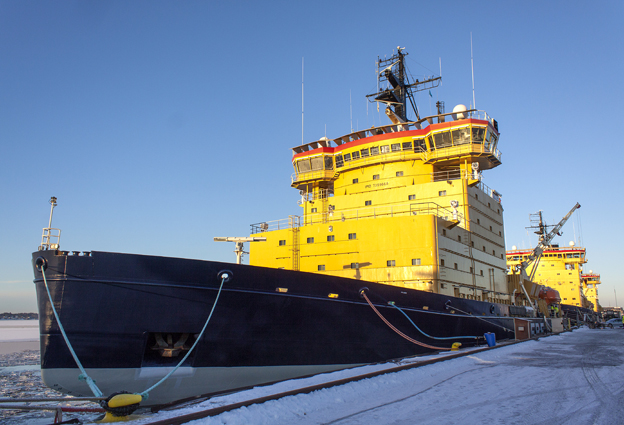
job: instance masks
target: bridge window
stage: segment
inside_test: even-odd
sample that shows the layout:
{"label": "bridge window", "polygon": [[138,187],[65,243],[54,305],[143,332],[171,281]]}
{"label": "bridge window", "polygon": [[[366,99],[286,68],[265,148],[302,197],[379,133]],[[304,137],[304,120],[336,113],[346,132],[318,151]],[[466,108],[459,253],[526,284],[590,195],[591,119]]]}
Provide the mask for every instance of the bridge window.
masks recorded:
{"label": "bridge window", "polygon": [[297,165],[298,170],[300,173],[309,172],[311,169],[310,159],[308,157],[307,159],[298,160]]}
{"label": "bridge window", "polygon": [[436,149],[444,148],[449,147],[452,145],[451,139],[451,135],[449,131],[445,131],[440,133],[434,134],[434,141]]}
{"label": "bridge window", "polygon": [[328,170],[332,170],[333,168],[333,160],[331,156],[325,156],[324,159],[325,165],[325,169]]}
{"label": "bridge window", "polygon": [[347,162],[347,161],[351,161],[351,155],[352,154],[348,153],[344,155],[344,161]]}
{"label": "bridge window", "polygon": [[402,143],[402,148],[404,151],[407,150],[411,150],[412,148],[412,142],[406,142]]}
{"label": "bridge window", "polygon": [[312,171],[322,170],[324,168],[324,164],[323,157],[319,156],[317,157],[311,158],[311,167]]}
{"label": "bridge window", "polygon": [[378,155],[379,153],[379,147],[371,147],[370,150],[370,154],[371,156]]}
{"label": "bridge window", "polygon": [[427,140],[427,144],[429,145],[429,149],[432,151],[436,149],[435,147],[435,143],[434,145],[432,136],[428,136],[426,140]]}
{"label": "bridge window", "polygon": [[470,133],[469,128],[465,127],[467,128],[461,128],[452,130],[452,133],[453,145],[459,145],[466,144],[470,143]]}
{"label": "bridge window", "polygon": [[369,156],[369,149],[367,148],[365,149],[363,149],[359,152],[361,152],[361,157],[364,158]]}
{"label": "bridge window", "polygon": [[414,152],[418,152],[417,153],[428,150],[424,139],[415,139],[413,142]]}
{"label": "bridge window", "polygon": [[392,152],[402,151],[401,150],[401,144],[399,143],[395,143],[397,144],[392,144],[391,147]]}
{"label": "bridge window", "polygon": [[342,155],[338,155],[335,157],[336,163],[336,167],[338,168],[343,167],[344,164]]}
{"label": "bridge window", "polygon": [[358,151],[356,151],[352,153],[352,159],[355,160],[356,160],[360,158],[360,152]]}
{"label": "bridge window", "polygon": [[484,140],[485,130],[485,128],[476,127],[472,127],[472,139],[473,143],[482,144]]}
{"label": "bridge window", "polygon": [[389,153],[390,151],[390,147],[389,145],[385,145],[380,147],[380,151],[382,154]]}

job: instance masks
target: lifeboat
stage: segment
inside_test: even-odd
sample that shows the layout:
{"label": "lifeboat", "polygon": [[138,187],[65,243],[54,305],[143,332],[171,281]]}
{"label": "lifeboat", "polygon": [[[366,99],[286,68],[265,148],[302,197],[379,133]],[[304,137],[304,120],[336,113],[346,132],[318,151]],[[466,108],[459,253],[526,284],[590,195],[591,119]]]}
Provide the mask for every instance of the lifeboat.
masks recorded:
{"label": "lifeboat", "polygon": [[544,300],[548,305],[555,303],[557,303],[557,304],[561,302],[561,298],[558,291],[552,288],[548,287],[544,287],[540,290],[539,294],[539,298]]}

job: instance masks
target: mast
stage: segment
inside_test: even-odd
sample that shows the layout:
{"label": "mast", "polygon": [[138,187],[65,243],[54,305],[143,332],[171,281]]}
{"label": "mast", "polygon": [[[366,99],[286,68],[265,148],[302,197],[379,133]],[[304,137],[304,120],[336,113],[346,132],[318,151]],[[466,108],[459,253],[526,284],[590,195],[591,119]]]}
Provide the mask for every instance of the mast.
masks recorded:
{"label": "mast", "polygon": [[397,53],[388,59],[384,59],[378,58],[377,64],[378,70],[378,83],[385,82],[390,86],[381,91],[378,84],[378,92],[367,96],[368,100],[386,104],[386,113],[394,123],[410,121],[407,114],[408,100],[410,104],[417,120],[421,119],[412,93],[424,90],[438,87],[442,77],[427,77],[422,81],[417,80],[413,83],[411,83],[407,74],[405,64],[405,57],[408,55],[402,51],[406,49],[399,46],[397,49]]}

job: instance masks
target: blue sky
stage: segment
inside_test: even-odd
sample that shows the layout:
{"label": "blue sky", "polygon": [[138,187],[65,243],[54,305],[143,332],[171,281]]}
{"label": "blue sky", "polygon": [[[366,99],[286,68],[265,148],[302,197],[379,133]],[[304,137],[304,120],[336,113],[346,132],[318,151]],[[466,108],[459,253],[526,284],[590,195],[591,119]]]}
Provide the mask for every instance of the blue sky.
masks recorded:
{"label": "blue sky", "polygon": [[[530,214],[542,209],[549,223],[556,223],[578,200],[583,208],[565,227],[561,245],[581,236],[589,259],[586,269],[602,274],[601,305],[614,305],[614,288],[624,305],[624,279],[619,268],[624,231],[619,219],[623,207],[621,163],[624,147],[621,135],[624,2],[608,0],[582,4],[564,1],[482,2],[448,1],[380,1],[253,2],[73,1],[57,2],[0,0],[0,241],[0,311],[36,311],[30,256],[40,243],[41,229],[47,226],[50,195],[59,199],[52,226],[62,228],[61,247],[67,250],[98,250],[234,261],[233,245],[212,242],[214,236],[248,236],[250,224],[299,214],[297,190],[290,188],[290,148],[301,143],[301,67],[305,60],[305,142],[344,135],[351,129],[379,125],[379,115],[364,97],[375,90],[375,59],[393,53],[397,46],[407,47],[409,72],[418,77],[442,71],[443,85],[432,92],[434,100],[444,100],[447,108],[472,102],[470,37],[472,31],[476,105],[499,121],[503,165],[484,174],[484,183],[502,193],[507,246],[531,247],[536,239],[526,231]],[[416,97],[423,114],[429,114],[431,102],[426,93]]]}

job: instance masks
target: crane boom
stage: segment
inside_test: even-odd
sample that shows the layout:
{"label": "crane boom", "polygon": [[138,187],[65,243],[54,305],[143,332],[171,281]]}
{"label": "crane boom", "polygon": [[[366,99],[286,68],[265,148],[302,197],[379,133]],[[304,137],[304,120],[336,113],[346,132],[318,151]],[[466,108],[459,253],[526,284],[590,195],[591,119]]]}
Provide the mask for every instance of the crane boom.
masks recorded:
{"label": "crane boom", "polygon": [[[545,248],[547,248],[554,237],[560,234],[559,232],[563,226],[577,209],[581,207],[578,201],[576,204],[560,222],[549,232],[545,236],[543,233],[545,228],[542,224],[540,214],[540,238],[538,243],[526,260],[522,261],[517,267],[517,270],[520,276],[519,284],[528,301],[532,303],[531,299],[524,285],[524,279],[533,281],[534,276],[541,256]],[[533,261],[537,261],[532,270],[531,275],[527,276],[526,270]]]}
{"label": "crane boom", "polygon": [[[558,235],[561,229],[575,211],[580,208],[580,204],[577,202],[573,208],[569,211],[567,215],[563,217],[561,221],[549,232],[545,235],[541,235],[538,245],[534,248],[532,253],[528,256],[527,260],[526,260],[521,263],[521,267],[526,270],[529,264],[536,260],[540,261],[539,260],[545,248],[549,246],[554,237]],[[531,281],[537,268],[534,266],[531,276]]]}

